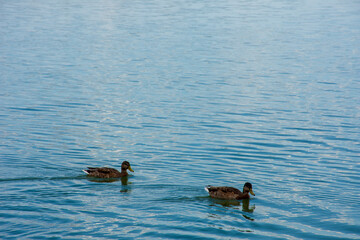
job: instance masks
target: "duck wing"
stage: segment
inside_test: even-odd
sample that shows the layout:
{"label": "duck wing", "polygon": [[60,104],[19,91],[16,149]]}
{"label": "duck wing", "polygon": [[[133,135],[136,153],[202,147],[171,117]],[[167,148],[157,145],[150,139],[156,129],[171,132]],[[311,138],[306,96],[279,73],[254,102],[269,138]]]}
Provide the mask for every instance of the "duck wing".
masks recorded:
{"label": "duck wing", "polygon": [[204,189],[208,192],[210,196],[214,198],[227,199],[236,199],[240,194],[241,196],[242,192],[236,188],[224,186],[208,186]]}
{"label": "duck wing", "polygon": [[88,169],[86,170],[82,170],[85,172],[90,176],[96,177],[107,178],[116,177],[121,173],[117,170],[112,168],[102,167],[96,168],[98,167],[88,167]]}

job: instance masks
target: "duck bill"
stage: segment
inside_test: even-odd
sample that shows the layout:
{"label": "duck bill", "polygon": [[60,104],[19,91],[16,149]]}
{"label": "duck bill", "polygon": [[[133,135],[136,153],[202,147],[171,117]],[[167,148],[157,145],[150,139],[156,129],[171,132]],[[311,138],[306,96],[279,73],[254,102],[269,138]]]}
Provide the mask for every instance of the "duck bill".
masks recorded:
{"label": "duck bill", "polygon": [[129,171],[134,172],[134,171],[131,167],[130,165],[128,168]]}
{"label": "duck bill", "polygon": [[249,191],[251,195],[255,196],[255,194],[252,190],[251,188],[250,191]]}

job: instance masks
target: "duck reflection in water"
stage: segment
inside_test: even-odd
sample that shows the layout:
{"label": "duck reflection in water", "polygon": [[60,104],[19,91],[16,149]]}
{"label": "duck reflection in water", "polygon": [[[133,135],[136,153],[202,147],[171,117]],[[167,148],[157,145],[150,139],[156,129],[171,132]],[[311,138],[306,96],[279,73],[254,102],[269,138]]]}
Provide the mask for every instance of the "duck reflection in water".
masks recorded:
{"label": "duck reflection in water", "polygon": [[241,202],[237,200],[230,200],[216,199],[211,200],[216,204],[223,205],[221,206],[227,207],[238,206],[242,206],[242,211],[250,213],[253,213],[256,207],[255,208],[255,204],[250,206],[250,199],[243,199]]}
{"label": "duck reflection in water", "polygon": [[[245,214],[248,213],[253,213],[255,209],[255,204],[250,206],[250,199],[244,199],[240,201],[238,200],[232,200],[216,199],[212,199],[212,202],[220,205],[227,208],[240,209],[239,207],[242,206],[241,211],[242,209],[243,214],[241,215],[248,220],[252,221],[256,220],[255,219]],[[212,218],[217,218],[221,219],[221,216],[213,213],[211,215]],[[210,206],[214,206],[212,203]]]}
{"label": "duck reflection in water", "polygon": [[250,199],[243,199],[242,202],[242,211],[246,212],[253,213],[256,207],[255,208],[255,204],[251,206],[250,205]]}
{"label": "duck reflection in water", "polygon": [[123,176],[125,177],[117,178],[102,178],[88,177],[87,179],[92,182],[105,183],[110,183],[114,182],[121,181],[122,185],[123,185],[127,186],[125,185],[131,184],[131,182],[128,182],[128,176]]}
{"label": "duck reflection in water", "polygon": [[128,176],[123,176],[125,177],[121,177],[122,186],[122,190],[121,188],[120,192],[125,193],[127,193],[131,191],[131,190],[128,185],[132,184],[130,183],[132,182],[128,182]]}

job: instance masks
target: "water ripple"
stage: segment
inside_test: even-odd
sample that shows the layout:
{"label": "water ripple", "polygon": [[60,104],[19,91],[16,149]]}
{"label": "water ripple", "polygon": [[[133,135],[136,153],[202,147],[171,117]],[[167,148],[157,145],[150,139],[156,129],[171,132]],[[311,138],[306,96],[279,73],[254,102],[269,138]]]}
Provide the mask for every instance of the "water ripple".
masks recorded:
{"label": "water ripple", "polygon": [[[0,8],[0,188],[0,239],[7,239],[252,239],[359,239],[359,136],[359,27],[358,5],[352,1],[340,2],[336,0],[299,2],[275,1],[139,1],[52,1],[20,1],[3,1]],[[209,184],[233,186],[241,189],[246,181],[252,182],[256,196],[247,201],[211,199],[203,187]],[[135,171],[128,178],[105,180],[87,177],[81,170],[90,166],[107,166],[120,169],[122,160],[128,160]]]}

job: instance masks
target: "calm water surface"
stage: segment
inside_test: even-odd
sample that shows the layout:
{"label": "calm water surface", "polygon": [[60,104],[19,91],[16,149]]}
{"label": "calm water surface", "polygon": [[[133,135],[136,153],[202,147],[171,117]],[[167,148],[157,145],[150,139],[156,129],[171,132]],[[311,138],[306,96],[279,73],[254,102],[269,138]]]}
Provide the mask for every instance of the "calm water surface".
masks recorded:
{"label": "calm water surface", "polygon": [[[105,0],[101,1],[19,1],[0,1],[0,239],[340,239],[360,239],[360,129],[360,1],[315,0],[291,1],[284,0],[174,1]],[[206,184],[240,187],[247,181],[252,182],[256,196],[248,201],[222,201],[209,198],[204,190]],[[135,172],[126,180],[110,182],[101,182],[85,177],[81,170],[89,166],[108,166],[119,168],[123,160],[129,160]]]}

